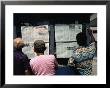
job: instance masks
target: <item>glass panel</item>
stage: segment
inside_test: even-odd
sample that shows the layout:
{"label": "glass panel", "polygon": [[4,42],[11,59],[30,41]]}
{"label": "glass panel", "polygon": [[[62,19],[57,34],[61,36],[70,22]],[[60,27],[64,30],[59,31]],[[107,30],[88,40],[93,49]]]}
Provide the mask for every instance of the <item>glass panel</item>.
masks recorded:
{"label": "glass panel", "polygon": [[49,54],[49,38],[48,25],[43,25],[41,26],[21,26],[22,40],[23,38],[24,42],[27,46],[25,46],[22,50],[26,55],[27,53],[28,58],[30,58],[30,59],[34,57],[35,55],[34,51],[33,50],[33,44],[35,40],[44,40],[44,41],[46,44],[47,49],[46,50],[44,53],[45,54]]}
{"label": "glass panel", "polygon": [[80,32],[82,32],[82,24],[56,24],[55,27],[55,34],[56,48],[56,54],[57,58],[67,58],[71,57],[72,53],[72,50],[74,46],[78,46],[76,42],[76,35]]}
{"label": "glass panel", "polygon": [[70,43],[56,43],[56,52],[57,58],[67,58],[71,57],[73,51],[73,47],[78,45],[77,44],[76,42],[72,42]]}
{"label": "glass panel", "polygon": [[80,24],[56,24],[55,27],[55,38],[56,42],[61,41],[76,41],[76,34],[77,34],[82,31],[82,25]]}

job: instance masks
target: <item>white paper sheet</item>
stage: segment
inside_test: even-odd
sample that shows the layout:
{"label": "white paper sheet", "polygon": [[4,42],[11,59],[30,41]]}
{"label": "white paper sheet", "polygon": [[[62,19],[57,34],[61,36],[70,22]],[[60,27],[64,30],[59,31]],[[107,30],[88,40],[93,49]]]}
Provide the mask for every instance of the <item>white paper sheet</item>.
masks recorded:
{"label": "white paper sheet", "polygon": [[33,50],[33,44],[35,40],[44,40],[44,42],[47,42],[45,44],[47,48],[45,52],[43,53],[47,55],[48,53],[49,55],[49,38],[48,25],[45,25],[46,28],[44,28],[37,26],[21,26],[21,28],[22,38],[25,44],[28,44],[28,46],[24,47],[22,50],[28,57],[30,59],[34,57],[36,55]]}
{"label": "white paper sheet", "polygon": [[68,58],[72,56],[72,50],[68,50],[67,46],[68,47],[72,47],[77,46],[76,37],[76,35],[80,32],[82,32],[82,25],[80,24],[56,24],[55,27],[55,33],[56,47],[56,52],[57,58]]}

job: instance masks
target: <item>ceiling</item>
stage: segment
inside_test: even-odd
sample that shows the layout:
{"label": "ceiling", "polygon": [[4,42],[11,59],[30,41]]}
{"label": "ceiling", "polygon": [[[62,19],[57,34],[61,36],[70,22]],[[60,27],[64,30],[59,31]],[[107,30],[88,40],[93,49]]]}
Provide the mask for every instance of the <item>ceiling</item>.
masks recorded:
{"label": "ceiling", "polygon": [[54,23],[74,23],[76,19],[77,20],[78,20],[79,23],[89,23],[90,21],[90,17],[91,13],[79,13],[81,14],[77,13],[14,13],[14,25],[16,26],[20,25],[24,23],[29,23],[33,25],[37,25],[39,23],[43,23],[41,22],[47,23],[45,22],[49,23],[47,22]]}

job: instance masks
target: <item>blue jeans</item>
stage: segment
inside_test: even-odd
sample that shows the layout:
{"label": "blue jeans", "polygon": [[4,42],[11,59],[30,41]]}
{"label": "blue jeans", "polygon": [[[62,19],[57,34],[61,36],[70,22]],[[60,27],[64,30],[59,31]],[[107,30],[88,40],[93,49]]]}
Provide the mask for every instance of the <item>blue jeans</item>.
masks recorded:
{"label": "blue jeans", "polygon": [[57,71],[56,69],[56,74],[54,75],[79,75],[75,68],[70,66],[65,66],[63,67],[58,67]]}

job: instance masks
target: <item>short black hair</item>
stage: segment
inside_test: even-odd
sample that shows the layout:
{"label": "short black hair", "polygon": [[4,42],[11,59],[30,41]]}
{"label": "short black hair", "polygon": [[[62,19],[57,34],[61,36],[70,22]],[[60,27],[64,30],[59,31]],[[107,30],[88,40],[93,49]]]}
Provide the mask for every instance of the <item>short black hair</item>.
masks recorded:
{"label": "short black hair", "polygon": [[34,43],[34,51],[37,53],[44,53],[45,49],[46,51],[45,42],[42,40],[36,40]]}
{"label": "short black hair", "polygon": [[87,45],[87,37],[85,33],[81,32],[77,34],[76,37],[77,42],[79,46],[83,46],[86,47]]}

